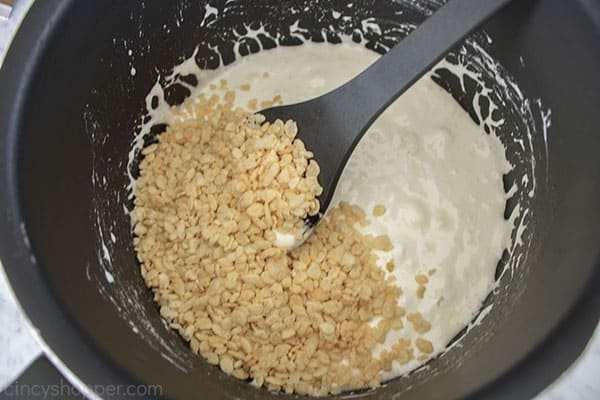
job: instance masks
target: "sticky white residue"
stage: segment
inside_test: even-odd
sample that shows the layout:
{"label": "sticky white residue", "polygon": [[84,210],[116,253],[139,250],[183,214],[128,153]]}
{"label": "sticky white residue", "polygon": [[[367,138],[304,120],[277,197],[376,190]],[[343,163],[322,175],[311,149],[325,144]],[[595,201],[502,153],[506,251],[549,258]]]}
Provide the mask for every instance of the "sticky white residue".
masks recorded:
{"label": "sticky white residue", "polygon": [[210,26],[216,19],[218,15],[218,9],[207,3],[206,5],[205,3],[205,14],[203,19],[200,23],[200,26]]}
{"label": "sticky white residue", "polygon": [[[172,71],[166,78],[167,84],[174,82],[175,78],[179,75],[183,76],[191,74],[196,74],[199,69],[196,63],[195,59],[198,53],[199,49],[197,46],[196,48],[190,57],[186,59],[178,65],[174,67]],[[188,88],[188,89],[192,90],[195,88],[185,82],[179,82]]]}
{"label": "sticky white residue", "polygon": [[292,249],[297,247],[302,242],[297,240],[293,234],[276,231],[275,233],[276,237],[275,242],[275,246],[285,249]]}
{"label": "sticky white residue", "polygon": [[[469,40],[457,53],[464,58],[460,64],[453,64],[446,60],[444,67],[460,78],[463,91],[465,91],[464,77],[467,76],[477,82],[480,89],[474,97],[472,106],[482,124],[487,124],[492,130],[504,128],[505,120],[496,121],[492,118],[494,110],[511,107],[523,119],[519,127],[513,125],[511,140],[519,146],[521,151],[513,159],[513,166],[519,165],[518,170],[521,175],[520,179],[519,192],[525,193],[529,200],[516,206],[509,218],[515,227],[514,244],[508,249],[510,257],[507,267],[512,276],[516,268],[526,260],[531,242],[522,239],[528,234],[528,223],[533,217],[528,205],[535,195],[538,184],[537,166],[539,161],[545,164],[545,179],[547,184],[549,177],[549,144],[548,131],[551,124],[551,111],[544,108],[540,99],[529,100],[515,81],[506,73],[501,65],[489,55],[480,43],[484,41],[489,44],[493,42],[487,34],[481,33],[478,40]],[[490,100],[490,109],[485,119],[478,102],[483,95]],[[544,152],[540,154],[535,143],[538,139],[541,130]],[[540,130],[535,123],[538,119],[542,121]],[[509,197],[516,195],[514,188]],[[490,85],[490,77],[494,85]]]}
{"label": "sticky white residue", "polygon": [[102,259],[106,262],[110,262],[111,259],[110,254],[108,250],[108,248],[104,242],[101,243],[102,255]]}
{"label": "sticky white residue", "polygon": [[[133,174],[132,169],[137,156],[142,149],[144,144],[144,138],[155,124],[169,124],[172,118],[172,114],[169,106],[165,100],[164,91],[158,78],[146,99],[146,107],[148,118],[147,122],[140,124],[139,133],[134,136],[128,155],[127,173],[129,177],[129,183],[127,189],[129,195],[129,199],[132,199],[134,195],[136,180]],[[156,107],[154,107],[153,103],[156,103]]]}
{"label": "sticky white residue", "polygon": [[546,175],[546,181],[549,182],[549,148],[548,133],[551,126],[551,110],[549,109],[544,110],[540,99],[536,99],[536,103],[540,111],[542,120],[542,129],[544,141],[545,153]]}
{"label": "sticky white residue", "polygon": [[[284,233],[279,231],[275,231],[275,240],[274,245],[283,249],[294,249],[298,247],[303,244],[306,240],[312,233],[314,226],[305,225],[302,234],[302,238],[298,239],[293,235],[288,233]],[[321,216],[321,214],[318,215]]]}
{"label": "sticky white residue", "polygon": [[362,28],[363,32],[376,33],[374,34],[381,35],[382,33],[381,28],[378,23],[374,18],[368,18],[362,21]]}
{"label": "sticky white residue", "polygon": [[25,224],[24,223],[20,223],[19,226],[24,243],[28,250],[31,250],[31,247]]}
{"label": "sticky white residue", "polygon": [[[480,57],[478,61],[488,69],[496,79],[496,82],[504,89],[503,98],[513,103],[519,105],[519,109],[528,123],[526,125],[526,137],[529,148],[528,147],[529,160],[531,167],[531,181],[532,187],[528,197],[533,198],[537,187],[537,177],[536,170],[538,158],[534,144],[534,137],[537,133],[532,122],[534,118],[531,102],[524,94],[518,84],[511,78],[501,72],[502,66],[487,53],[483,47],[475,41],[468,42],[476,51],[475,53]],[[548,140],[548,129],[551,124],[550,117],[552,112],[548,109],[544,110],[541,99],[536,99],[535,102],[539,110],[543,123],[542,129],[545,152],[543,160],[546,166],[546,182],[549,178],[548,171],[549,165]],[[486,34],[484,36],[490,44],[493,40]],[[481,83],[481,78],[476,80]]]}
{"label": "sticky white residue", "polygon": [[[479,313],[474,320],[467,325],[465,335],[476,327],[480,325],[487,316],[491,313],[494,304],[490,304],[482,309]],[[448,346],[445,350],[446,352],[456,347],[462,347],[462,343],[459,339]]]}
{"label": "sticky white residue", "polygon": [[[517,246],[521,246],[525,244],[523,240],[523,235],[527,227],[526,220],[527,217],[530,212],[530,209],[524,209],[522,216],[520,212],[515,213],[515,218],[518,218],[518,223],[516,227],[516,231],[515,238],[512,245],[510,249],[510,253],[514,255]],[[511,270],[515,270],[512,267]]]}
{"label": "sticky white residue", "polygon": [[112,274],[106,270],[105,271],[105,277],[108,283],[114,283],[114,278]]}
{"label": "sticky white residue", "polygon": [[[189,366],[188,354],[180,354],[167,341],[166,330],[161,331],[150,323],[141,299],[145,294],[145,288],[124,284],[120,274],[127,274],[127,268],[117,264],[115,260],[117,237],[115,230],[115,218],[111,214],[111,209],[116,209],[124,203],[120,192],[115,192],[111,187],[111,182],[107,175],[109,170],[99,171],[97,153],[92,151],[92,173],[91,180],[93,192],[92,200],[93,204],[92,222],[96,231],[97,247],[95,264],[101,268],[91,268],[90,263],[86,264],[85,269],[86,279],[95,282],[101,295],[114,306],[119,316],[127,321],[133,332],[143,336],[147,342],[158,350],[177,367],[185,371]],[[103,128],[95,114],[93,109],[89,108],[84,113],[85,126],[93,149],[97,150],[106,144],[107,137]],[[118,167],[122,169],[126,166],[121,162]],[[139,268],[136,264],[129,268]]]}
{"label": "sticky white residue", "polygon": [[[20,223],[19,226],[21,233],[23,241],[29,252],[29,259],[32,264],[36,264],[37,260],[31,248],[29,237],[27,233],[26,227],[24,223]],[[1,263],[0,266],[1,268]]]}
{"label": "sticky white residue", "polygon": [[95,213],[95,222],[98,229],[98,240],[99,248],[97,252],[98,260],[99,265],[103,267],[104,274],[105,278],[108,283],[114,283],[114,278],[112,274],[113,270],[111,252],[108,246],[112,247],[112,243],[107,239],[105,230],[100,228],[102,225],[101,217],[99,213]]}

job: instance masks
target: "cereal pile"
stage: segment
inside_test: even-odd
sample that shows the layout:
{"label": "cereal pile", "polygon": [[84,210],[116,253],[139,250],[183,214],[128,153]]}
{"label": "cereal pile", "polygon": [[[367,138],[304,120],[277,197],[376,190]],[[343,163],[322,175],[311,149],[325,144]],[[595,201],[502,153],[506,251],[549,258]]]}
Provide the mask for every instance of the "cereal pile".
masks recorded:
{"label": "cereal pile", "polygon": [[[374,351],[392,329],[401,329],[405,320],[421,335],[429,331],[431,325],[418,313],[407,313],[397,304],[402,291],[377,263],[376,251],[389,252],[393,247],[387,236],[364,235],[360,229],[369,224],[363,211],[357,207],[344,203],[329,211],[303,245],[289,252],[275,246],[275,232],[292,233],[299,237],[306,217],[320,211],[317,197],[322,190],[318,183],[319,167],[301,141],[296,139],[297,127],[293,121],[268,123],[259,115],[252,115],[234,106],[235,94],[228,91],[222,98],[216,94],[189,100],[179,109],[174,109],[175,120],[155,143],[144,149],[131,217],[135,234],[134,245],[141,264],[141,273],[160,307],[160,313],[190,344],[191,348],[227,373],[271,390],[321,395],[380,384],[382,371],[390,371],[393,361],[403,364],[415,359],[422,360],[434,351],[431,342],[420,337],[413,341],[401,338],[387,350]],[[385,208],[377,208],[374,215],[383,215]]]}

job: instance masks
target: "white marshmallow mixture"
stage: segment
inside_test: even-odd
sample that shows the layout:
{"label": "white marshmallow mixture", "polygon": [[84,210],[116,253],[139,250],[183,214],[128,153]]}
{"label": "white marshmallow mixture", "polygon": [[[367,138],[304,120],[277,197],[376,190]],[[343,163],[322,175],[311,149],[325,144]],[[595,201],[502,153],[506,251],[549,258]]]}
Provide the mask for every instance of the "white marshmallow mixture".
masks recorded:
{"label": "white marshmallow mixture", "polygon": [[[435,350],[432,357],[443,351],[449,341],[475,317],[487,295],[493,289],[495,270],[504,249],[509,245],[512,223],[503,217],[507,195],[503,188],[502,176],[512,168],[505,158],[505,149],[497,137],[485,133],[447,92],[440,88],[427,74],[385,111],[363,138],[352,155],[339,182],[332,205],[342,200],[359,205],[368,213],[371,223],[366,229],[367,233],[388,234],[394,246],[392,253],[380,253],[382,269],[391,257],[395,265],[393,273],[404,293],[400,298],[400,305],[410,312],[420,312],[431,324],[431,329],[424,337],[433,343]],[[296,47],[278,48],[242,58],[231,65],[212,72],[198,72],[194,64],[187,62],[174,69],[179,73],[196,73],[200,82],[195,94],[225,78],[231,90],[250,83],[251,91],[237,90],[236,103],[245,108],[250,99],[269,100],[279,94],[285,103],[293,103],[312,98],[329,91],[355,76],[378,58],[377,54],[358,45],[346,43],[340,45],[322,44],[308,44]],[[423,300],[416,296],[415,274],[426,274],[432,269],[437,270],[429,279]],[[400,336],[412,339],[418,337],[409,323],[399,331],[389,332],[385,346],[391,346]],[[386,379],[406,373],[424,362],[415,360],[403,366],[395,364],[392,373],[384,375]],[[372,211],[376,204],[384,205],[387,211],[383,216],[374,217]]]}

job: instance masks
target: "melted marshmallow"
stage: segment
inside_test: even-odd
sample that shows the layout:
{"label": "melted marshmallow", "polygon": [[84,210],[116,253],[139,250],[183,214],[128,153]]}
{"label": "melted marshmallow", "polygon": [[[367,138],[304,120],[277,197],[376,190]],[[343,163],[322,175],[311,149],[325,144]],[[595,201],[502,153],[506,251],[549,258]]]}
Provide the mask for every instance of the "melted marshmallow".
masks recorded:
{"label": "melted marshmallow", "polygon": [[[503,218],[507,195],[503,189],[502,176],[510,170],[502,144],[496,136],[486,134],[452,98],[426,75],[385,111],[363,138],[350,158],[337,187],[332,206],[342,200],[361,206],[368,213],[371,224],[365,228],[365,233],[388,234],[395,248],[389,253],[379,252],[381,267],[391,260],[396,265],[392,273],[404,292],[398,303],[409,312],[420,312],[431,324],[431,330],[423,336],[434,344],[435,351],[431,356],[439,354],[453,337],[477,315],[483,301],[494,285],[495,269],[504,249],[509,245],[512,223]],[[318,96],[344,83],[377,59],[378,55],[358,45],[346,43],[340,45],[311,44],[290,48],[278,48],[242,58],[225,68],[200,74],[198,87],[193,94],[207,90],[208,85],[226,79],[231,90],[250,83],[251,91],[237,91],[236,103],[245,108],[250,99],[269,100],[279,94],[285,103],[294,103]],[[389,333],[385,344],[375,351],[390,347],[400,337],[414,339],[419,336],[406,321],[403,328]],[[416,296],[415,274],[426,274],[433,269],[437,271],[429,279],[423,300]],[[405,365],[394,363],[392,372],[384,375],[386,379],[405,374],[425,361],[415,361]],[[277,234],[277,241],[283,247],[292,247],[296,242],[291,235]],[[373,206],[384,205],[387,212],[379,218],[372,215]],[[180,73],[196,72],[195,67],[182,64]]]}

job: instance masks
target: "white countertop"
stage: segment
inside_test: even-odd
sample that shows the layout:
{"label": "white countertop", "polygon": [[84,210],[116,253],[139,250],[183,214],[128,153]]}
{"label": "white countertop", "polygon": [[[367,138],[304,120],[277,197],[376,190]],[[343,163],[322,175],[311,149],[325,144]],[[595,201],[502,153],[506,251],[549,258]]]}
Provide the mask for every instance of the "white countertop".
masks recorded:
{"label": "white countertop", "polygon": [[[41,347],[37,340],[33,330],[20,309],[5,278],[4,272],[0,265],[0,350],[0,390],[10,384],[34,360],[42,353]],[[594,335],[583,354],[575,364],[569,369],[552,385],[536,398],[536,400],[561,400],[565,399],[590,400],[600,399],[600,342],[600,327],[597,327]],[[16,0],[16,4],[12,14],[8,20],[0,18],[0,66],[13,34],[34,0]]]}

